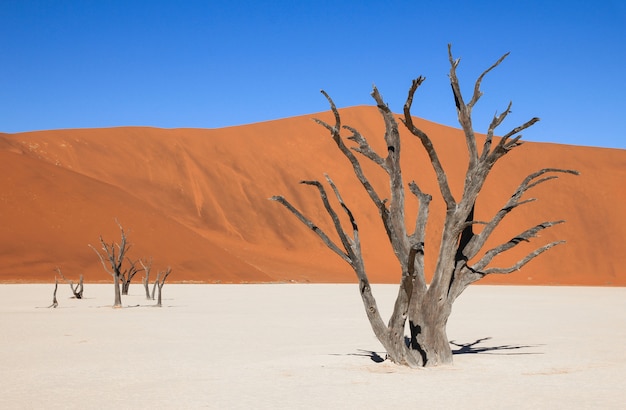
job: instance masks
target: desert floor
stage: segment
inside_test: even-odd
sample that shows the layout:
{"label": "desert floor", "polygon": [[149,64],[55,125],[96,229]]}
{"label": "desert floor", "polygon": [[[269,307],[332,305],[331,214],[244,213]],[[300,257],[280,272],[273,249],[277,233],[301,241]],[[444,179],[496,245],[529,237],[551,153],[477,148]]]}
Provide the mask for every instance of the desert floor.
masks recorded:
{"label": "desert floor", "polygon": [[[53,285],[0,285],[0,409],[106,409],[278,408],[375,409],[424,405],[433,408],[622,409],[626,400],[626,288],[475,286],[468,289],[456,303],[447,329],[455,351],[454,366],[413,370],[374,360],[384,355],[367,322],[356,285],[299,284],[245,285],[199,285],[165,284],[163,308],[150,307],[155,302],[146,300],[141,285],[132,285],[122,309],[112,309],[113,285],[85,285],[85,300],[72,299],[68,284],[59,284],[58,309],[45,308],[51,303]],[[383,314],[389,314],[397,286],[375,284],[374,291]]]}

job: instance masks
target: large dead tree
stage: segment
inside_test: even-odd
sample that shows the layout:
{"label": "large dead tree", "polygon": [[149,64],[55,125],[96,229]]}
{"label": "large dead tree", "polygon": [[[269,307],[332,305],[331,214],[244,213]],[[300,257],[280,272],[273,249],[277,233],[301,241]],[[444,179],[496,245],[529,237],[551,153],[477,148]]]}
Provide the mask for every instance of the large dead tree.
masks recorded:
{"label": "large dead tree", "polygon": [[[572,170],[545,168],[528,175],[498,212],[488,221],[473,220],[477,197],[495,163],[507,153],[522,144],[520,132],[535,124],[540,119],[534,118],[504,134],[501,138],[494,138],[495,131],[511,111],[511,104],[489,124],[484,142],[479,149],[472,123],[472,110],[482,95],[480,88],[483,78],[506,58],[507,53],[481,74],[475,82],[472,95],[468,103],[463,97],[456,72],[460,60],[454,58],[448,45],[450,68],[449,76],[459,121],[465,136],[469,160],[461,198],[453,196],[446,173],[429,136],[412,121],[411,108],[415,92],[425,79],[421,76],[412,81],[400,120],[412,136],[417,137],[427,154],[436,175],[438,186],[446,208],[437,260],[430,284],[426,281],[424,260],[426,227],[432,198],[413,181],[405,186],[400,165],[401,140],[397,121],[375,86],[371,94],[384,121],[387,152],[383,156],[374,151],[366,139],[353,127],[342,125],[340,115],[332,99],[322,90],[334,115],[334,125],[318,119],[314,120],[327,129],[340,151],[350,162],[356,176],[378,210],[386,233],[401,268],[401,277],[398,294],[389,322],[385,323],[380,315],[368,278],[362,252],[358,224],[330,177],[325,175],[338,203],[350,222],[351,235],[344,227],[327,194],[326,188],[318,181],[300,181],[316,188],[340,240],[337,244],[318,226],[282,196],[273,197],[320,237],[323,242],[353,268],[358,279],[360,292],[367,316],[375,334],[387,352],[387,356],[392,362],[413,367],[432,366],[452,363],[452,353],[446,332],[446,324],[456,298],[472,283],[490,274],[507,274],[518,270],[534,258],[564,241],[555,241],[539,247],[509,267],[490,266],[495,257],[538,235],[542,231],[563,222],[559,220],[542,222],[519,233],[510,240],[485,251],[484,247],[496,227],[512,210],[533,200],[521,198],[527,191],[564,173],[578,174]],[[376,164],[388,175],[390,198],[384,198],[369,181],[355,152]],[[412,233],[405,223],[405,192],[407,188],[416,198],[419,205]],[[347,147],[345,138],[357,144]],[[409,337],[406,336],[407,320]]]}
{"label": "large dead tree", "polygon": [[112,242],[111,244],[106,243],[100,235],[101,252],[94,247],[95,246],[89,245],[98,256],[105,271],[113,277],[114,289],[114,295],[115,295],[113,307],[122,307],[120,286],[122,274],[122,265],[126,254],[130,247],[130,244],[128,244],[126,235],[123,228],[120,223],[116,221],[120,230],[121,236],[121,243]]}

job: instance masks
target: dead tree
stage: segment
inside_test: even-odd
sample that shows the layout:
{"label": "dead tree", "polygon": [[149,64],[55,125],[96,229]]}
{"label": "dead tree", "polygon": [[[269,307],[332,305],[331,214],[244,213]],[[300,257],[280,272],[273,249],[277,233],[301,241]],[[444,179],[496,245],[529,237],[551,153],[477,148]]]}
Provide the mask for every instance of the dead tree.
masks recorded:
{"label": "dead tree", "polygon": [[53,293],[53,299],[52,304],[47,308],[57,308],[58,306],[58,301],[56,297],[56,295],[58,288],[58,281],[56,277],[55,278],[55,285]]}
{"label": "dead tree", "polygon": [[116,221],[120,230],[121,236],[121,241],[119,244],[114,242],[108,245],[100,235],[99,241],[101,245],[102,253],[90,244],[89,247],[91,247],[98,256],[105,271],[113,277],[115,299],[113,307],[122,307],[120,286],[122,273],[122,265],[126,254],[130,247],[127,241],[127,238],[123,228],[120,223]]}
{"label": "dead tree", "polygon": [[[460,124],[464,133],[469,159],[462,196],[456,199],[452,193],[446,173],[429,136],[412,121],[411,108],[415,92],[425,79],[421,76],[412,81],[404,107],[404,114],[400,119],[410,134],[418,139],[430,159],[446,209],[437,261],[430,284],[426,282],[424,255],[426,250],[425,235],[432,196],[422,191],[415,181],[408,183],[408,189],[416,198],[419,206],[412,233],[405,222],[405,188],[400,165],[401,143],[398,122],[375,86],[371,94],[384,121],[387,152],[382,156],[374,151],[366,139],[353,127],[342,125],[340,115],[331,98],[322,90],[329,103],[336,122],[332,125],[318,119],[314,120],[327,129],[338,148],[349,161],[357,178],[378,211],[387,236],[402,271],[398,294],[389,323],[385,324],[379,312],[368,278],[362,253],[358,224],[330,177],[326,179],[350,224],[352,235],[344,228],[338,215],[328,198],[323,184],[317,181],[300,181],[316,188],[340,240],[337,244],[321,229],[282,196],[273,197],[320,237],[322,241],[352,267],[358,279],[360,292],[367,316],[375,334],[387,352],[387,356],[392,362],[413,367],[434,366],[452,362],[452,353],[446,333],[446,324],[456,298],[472,283],[490,274],[507,274],[518,270],[531,260],[564,241],[552,242],[537,248],[511,266],[494,268],[491,263],[495,257],[538,235],[542,231],[563,222],[559,220],[542,222],[518,234],[508,241],[485,251],[483,247],[498,224],[514,209],[535,199],[521,199],[527,191],[562,174],[579,174],[572,170],[545,168],[528,175],[504,205],[488,222],[473,220],[477,197],[493,165],[508,152],[522,144],[519,133],[537,122],[539,118],[534,118],[508,132],[498,139],[494,138],[495,131],[511,111],[511,104],[489,124],[485,140],[479,150],[471,119],[472,109],[482,95],[480,86],[484,76],[506,59],[507,53],[480,75],[476,81],[469,103],[463,98],[456,73],[460,59],[454,59],[448,45],[450,68],[449,76]],[[376,164],[388,175],[390,198],[384,198],[370,183],[355,152]],[[348,133],[347,139],[357,144],[348,147],[342,135],[343,130]],[[409,337],[405,336],[407,318]]]}
{"label": "dead tree", "polygon": [[150,299],[154,300],[154,297],[151,297],[149,287],[149,278],[152,265],[153,261],[152,256],[149,260],[145,261],[142,259],[138,260],[142,266],[143,270],[145,273],[144,277],[142,279],[142,283],[143,283],[146,295],[146,299],[150,300]]}
{"label": "dead tree", "polygon": [[75,285],[74,285],[73,281],[67,279],[62,273],[59,267],[55,267],[55,272],[57,272],[65,282],[69,284],[75,299],[82,299],[83,297],[83,275],[81,274],[79,278],[79,283]]}
{"label": "dead tree", "polygon": [[[168,276],[170,275],[171,271],[171,267],[168,267],[166,271],[164,272],[159,272],[158,277],[157,275],[157,281],[155,281],[155,284],[158,284],[158,295],[156,307],[161,307],[162,305],[162,287],[163,287]],[[162,278],[159,280],[158,278]]]}
{"label": "dead tree", "polygon": [[142,269],[136,266],[138,261],[133,261],[129,258],[126,258],[130,266],[122,272],[120,276],[121,286],[122,295],[128,295],[128,291],[132,280],[136,274],[142,270]]}

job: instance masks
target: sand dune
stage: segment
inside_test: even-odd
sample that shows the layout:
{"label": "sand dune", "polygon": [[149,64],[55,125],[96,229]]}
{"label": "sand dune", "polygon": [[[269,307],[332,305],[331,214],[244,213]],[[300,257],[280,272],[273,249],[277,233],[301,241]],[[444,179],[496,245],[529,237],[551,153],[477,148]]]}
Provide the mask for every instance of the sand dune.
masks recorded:
{"label": "sand dune", "polygon": [[[115,218],[129,231],[132,258],[154,256],[156,269],[173,266],[172,281],[231,282],[305,281],[314,282],[354,282],[352,271],[287,212],[268,198],[278,193],[286,196],[324,227],[329,226],[314,190],[298,185],[299,179],[322,179],[324,171],[330,174],[355,212],[364,239],[367,267],[375,282],[397,282],[398,270],[378,222],[378,215],[356,181],[349,166],[320,126],[310,119],[316,116],[330,120],[328,111],[323,113],[222,129],[161,129],[137,127],[63,130],[0,135],[0,213],[4,224],[0,232],[0,282],[48,282],[54,279],[53,267],[60,266],[69,278],[83,273],[88,281],[109,280],[88,244],[97,244],[100,234],[109,242],[119,238]],[[521,251],[558,239],[568,240],[566,245],[557,247],[512,275],[489,278],[484,283],[626,286],[626,255],[620,240],[626,236],[626,215],[623,204],[626,199],[626,151],[539,143],[527,143],[504,158],[491,175],[477,205],[477,219],[486,219],[503,205],[526,174],[547,166],[580,170],[581,176],[563,176],[528,193],[540,200],[512,212],[491,244],[507,240],[533,224],[563,218],[568,222],[553,228]],[[456,193],[462,188],[466,148],[460,131],[423,120],[417,122],[432,137]],[[433,209],[441,203],[429,163],[414,138],[404,133],[405,182],[414,179],[434,197]],[[343,122],[359,129],[379,150],[383,125],[374,107],[355,107],[342,110]],[[385,176],[368,164],[366,170],[376,186],[385,187]],[[430,225],[426,247],[436,251],[438,228]],[[431,222],[442,218],[442,211],[432,210]],[[413,215],[417,204],[410,202],[407,215]],[[517,253],[500,263],[510,263]],[[432,268],[432,258],[426,262]]]}

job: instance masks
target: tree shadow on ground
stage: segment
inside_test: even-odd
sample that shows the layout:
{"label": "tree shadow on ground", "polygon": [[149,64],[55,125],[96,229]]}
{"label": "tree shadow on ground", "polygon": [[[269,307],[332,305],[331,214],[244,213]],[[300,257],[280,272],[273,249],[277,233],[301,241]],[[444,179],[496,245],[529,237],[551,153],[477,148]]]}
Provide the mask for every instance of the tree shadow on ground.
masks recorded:
{"label": "tree shadow on ground", "polygon": [[359,353],[349,353],[346,355],[354,356],[369,357],[373,362],[377,363],[381,363],[385,361],[384,357],[380,356],[380,354],[374,351],[365,350],[361,349],[357,349]]}
{"label": "tree shadow on ground", "polygon": [[[481,354],[504,355],[531,355],[544,354],[541,352],[531,352],[517,351],[517,350],[537,347],[541,345],[513,345],[481,346],[480,344],[493,338],[489,337],[485,337],[469,343],[458,343],[453,340],[449,342],[452,345],[457,347],[457,349],[452,348],[453,355],[470,354]],[[349,353],[346,355],[354,356],[367,357],[375,363],[381,363],[385,361],[386,352],[381,352],[381,353],[373,351],[361,349],[358,349],[358,353]],[[409,337],[406,338],[407,346],[409,343]]]}
{"label": "tree shadow on ground", "polygon": [[540,352],[521,352],[523,351],[511,352],[521,349],[537,347],[539,345],[510,345],[488,346],[480,346],[481,343],[492,338],[490,337],[486,337],[469,343],[458,343],[453,340],[449,342],[452,345],[457,347],[457,349],[452,348],[452,352],[454,355],[465,354],[485,354],[508,355],[519,355],[544,354]]}

